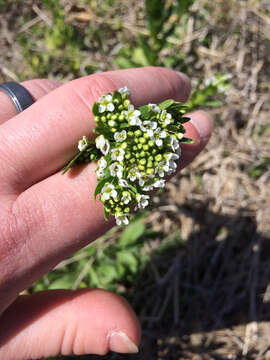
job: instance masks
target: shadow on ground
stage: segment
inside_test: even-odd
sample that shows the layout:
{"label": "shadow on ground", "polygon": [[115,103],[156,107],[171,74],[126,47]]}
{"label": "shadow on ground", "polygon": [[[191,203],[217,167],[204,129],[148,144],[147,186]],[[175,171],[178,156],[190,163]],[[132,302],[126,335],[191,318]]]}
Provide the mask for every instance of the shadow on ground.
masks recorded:
{"label": "shadow on ground", "polygon": [[[262,359],[268,350],[268,336],[270,329],[266,321],[270,319],[270,290],[268,286],[270,275],[270,240],[258,233],[255,220],[246,214],[244,209],[239,211],[237,216],[221,215],[208,211],[205,205],[198,203],[192,209],[184,208],[178,209],[193,217],[194,229],[187,243],[170,248],[162,253],[156,253],[147,269],[138,276],[136,283],[128,295],[129,301],[138,313],[142,323],[143,335],[140,353],[136,355],[126,355],[110,354],[104,357],[92,356],[85,356],[80,359],[171,359],[187,358],[192,359]],[[256,347],[256,339],[260,335],[260,348]],[[261,340],[265,335],[265,341]]]}

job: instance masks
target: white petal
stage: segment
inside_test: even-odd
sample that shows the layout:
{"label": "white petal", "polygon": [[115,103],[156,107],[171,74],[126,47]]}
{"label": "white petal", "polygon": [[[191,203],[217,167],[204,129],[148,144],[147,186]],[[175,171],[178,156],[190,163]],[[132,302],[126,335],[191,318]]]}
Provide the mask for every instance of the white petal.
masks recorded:
{"label": "white petal", "polygon": [[102,104],[99,104],[99,112],[102,113],[106,111],[106,106]]}
{"label": "white petal", "polygon": [[113,103],[109,103],[107,106],[107,110],[111,112],[113,112],[115,108],[114,104]]}

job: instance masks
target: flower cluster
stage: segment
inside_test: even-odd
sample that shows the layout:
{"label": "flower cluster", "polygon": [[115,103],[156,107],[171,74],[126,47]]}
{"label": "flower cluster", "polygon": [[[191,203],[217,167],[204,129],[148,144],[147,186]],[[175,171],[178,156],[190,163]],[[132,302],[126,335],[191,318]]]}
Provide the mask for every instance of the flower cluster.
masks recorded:
{"label": "flower cluster", "polygon": [[181,155],[180,142],[189,143],[193,141],[184,137],[185,130],[183,124],[190,119],[183,116],[187,108],[182,104],[171,100],[167,100],[160,104],[149,104],[136,109],[130,100],[130,90],[126,86],[110,94],[103,95],[93,106],[94,119],[97,125],[94,131],[98,135],[93,143],[85,136],[79,141],[78,146],[80,153],[66,166],[65,171],[73,164],[83,160],[85,162],[97,160],[96,174],[98,179],[98,184],[95,191],[95,198],[99,195],[104,207],[104,213],[106,220],[111,213],[115,217],[117,225],[128,224],[130,215],[132,209],[142,209],[148,206],[150,199],[149,192],[165,187],[165,177],[175,172],[177,168],[177,163]]}

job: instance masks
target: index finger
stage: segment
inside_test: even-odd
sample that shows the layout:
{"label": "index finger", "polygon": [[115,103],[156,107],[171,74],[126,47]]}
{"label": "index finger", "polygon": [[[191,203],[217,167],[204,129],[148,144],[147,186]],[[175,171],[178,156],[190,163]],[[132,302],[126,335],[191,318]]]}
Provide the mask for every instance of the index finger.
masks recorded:
{"label": "index finger", "polygon": [[22,113],[0,126],[0,162],[1,166],[0,179],[9,192],[20,193],[35,183],[56,172],[67,162],[76,150],[75,144],[82,135],[88,135],[94,127],[93,117],[91,109],[93,103],[102,95],[124,86],[130,87],[132,94],[132,101],[136,107],[150,102],[160,102],[168,98],[172,98],[179,101],[186,101],[189,95],[190,87],[188,79],[182,74],[166,68],[148,67],[142,68],[116,71],[92,75],[84,78],[78,79],[60,87],[44,97]]}

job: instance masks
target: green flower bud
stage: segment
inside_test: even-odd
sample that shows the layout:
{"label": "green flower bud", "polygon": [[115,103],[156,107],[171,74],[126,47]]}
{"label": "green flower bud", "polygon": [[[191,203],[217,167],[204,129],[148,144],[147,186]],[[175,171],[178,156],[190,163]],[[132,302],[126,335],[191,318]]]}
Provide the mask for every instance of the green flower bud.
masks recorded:
{"label": "green flower bud", "polygon": [[117,121],[117,117],[118,118],[116,114],[112,114],[111,119],[115,121],[116,119]]}
{"label": "green flower bud", "polygon": [[125,159],[127,159],[127,160],[131,158],[131,154],[130,153],[126,153],[125,155]]}
{"label": "green flower bud", "polygon": [[131,164],[133,164],[137,161],[133,158],[131,158],[130,161]]}
{"label": "green flower bud", "polygon": [[144,166],[142,165],[138,165],[138,169],[142,171],[143,169],[144,171]]}
{"label": "green flower bud", "polygon": [[145,160],[144,158],[140,160],[139,164],[144,165],[146,164],[146,158]]}
{"label": "green flower bud", "polygon": [[138,149],[138,148],[135,144],[133,147],[134,152],[135,151],[139,150]]}
{"label": "green flower bud", "polygon": [[107,120],[105,115],[104,114],[101,118],[102,122],[106,122],[106,120]]}
{"label": "green flower bud", "polygon": [[[129,137],[133,137],[134,135],[134,133],[132,131],[128,131],[127,134]],[[120,114],[120,116],[121,116],[121,115]]]}
{"label": "green flower bud", "polygon": [[143,136],[145,139],[149,139],[149,135],[146,133],[144,133]]}
{"label": "green flower bud", "polygon": [[157,148],[156,150],[155,148],[151,150],[151,151],[154,156],[157,152]]}
{"label": "green flower bud", "polygon": [[124,108],[128,109],[129,104],[130,106],[130,102],[127,98],[126,100],[124,100],[123,104]]}
{"label": "green flower bud", "polygon": [[146,154],[145,151],[141,151],[140,153],[140,157],[144,158]]}
{"label": "green flower bud", "polygon": [[163,155],[159,154],[155,156],[155,160],[159,162],[161,161],[163,157],[161,156]]}
{"label": "green flower bud", "polygon": [[122,111],[124,107],[123,106],[121,103],[118,107],[118,110]]}
{"label": "green flower bud", "polygon": [[149,160],[148,159],[147,166],[148,168],[152,168],[153,166],[153,161]]}
{"label": "green flower bud", "polygon": [[95,116],[94,119],[95,122],[97,122],[101,119],[100,118],[99,116]]}
{"label": "green flower bud", "polygon": [[148,141],[148,143],[149,147],[153,147],[154,146],[154,142],[152,140]]}
{"label": "green flower bud", "polygon": [[145,144],[144,143],[143,148],[146,152],[147,151],[149,150],[149,145]]}
{"label": "green flower bud", "polygon": [[145,144],[146,143],[146,139],[144,137],[140,137],[139,140],[139,141],[141,144]]}
{"label": "green flower bud", "polygon": [[108,123],[108,124],[110,127],[114,127],[116,124],[117,123],[113,120],[109,120]]}
{"label": "green flower bud", "polygon": [[138,129],[138,131],[137,129],[134,133],[136,137],[140,137],[142,135],[142,131]]}
{"label": "green flower bud", "polygon": [[148,160],[153,161],[154,159],[154,157],[152,155],[148,157]]}
{"label": "green flower bud", "polygon": [[114,104],[119,104],[119,101],[116,97],[113,101]]}
{"label": "green flower bud", "polygon": [[154,169],[153,168],[149,168],[145,171],[147,172],[145,173],[149,175],[154,173]]}
{"label": "green flower bud", "polygon": [[121,145],[122,150],[123,149],[126,149],[128,145],[127,142],[123,142]]}
{"label": "green flower bud", "polygon": [[137,146],[139,150],[142,150],[143,146],[140,142]]}
{"label": "green flower bud", "polygon": [[124,209],[124,213],[128,214],[130,211],[130,207],[125,207]]}
{"label": "green flower bud", "polygon": [[120,120],[118,121],[123,121],[125,118],[123,114],[120,114],[118,118]]}
{"label": "green flower bud", "polygon": [[137,145],[139,141],[139,139],[137,138],[135,138],[134,141]]}
{"label": "green flower bud", "polygon": [[114,134],[117,130],[116,128],[111,128],[111,130]]}
{"label": "green flower bud", "polygon": [[137,159],[140,158],[140,154],[138,153],[136,153],[135,156]]}

